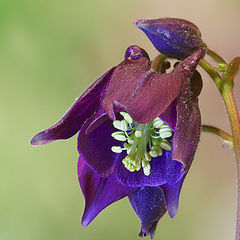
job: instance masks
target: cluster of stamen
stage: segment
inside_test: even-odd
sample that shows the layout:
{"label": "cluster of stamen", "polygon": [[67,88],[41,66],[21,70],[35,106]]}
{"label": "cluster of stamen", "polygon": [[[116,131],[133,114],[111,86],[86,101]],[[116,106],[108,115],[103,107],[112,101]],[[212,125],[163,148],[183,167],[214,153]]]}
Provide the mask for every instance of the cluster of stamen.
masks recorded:
{"label": "cluster of stamen", "polygon": [[127,156],[121,161],[127,169],[132,172],[139,171],[142,166],[143,171],[146,176],[150,175],[151,169],[150,161],[154,158],[162,155],[162,150],[164,149],[170,151],[172,147],[167,139],[172,136],[172,131],[170,127],[163,121],[158,117],[151,122],[145,124],[141,124],[133,121],[132,117],[128,113],[124,112],[120,112],[120,113],[124,120],[114,120],[113,125],[118,131],[112,133],[112,137],[116,140],[124,143],[119,146],[114,146],[110,149],[116,153],[121,153],[126,150]]}

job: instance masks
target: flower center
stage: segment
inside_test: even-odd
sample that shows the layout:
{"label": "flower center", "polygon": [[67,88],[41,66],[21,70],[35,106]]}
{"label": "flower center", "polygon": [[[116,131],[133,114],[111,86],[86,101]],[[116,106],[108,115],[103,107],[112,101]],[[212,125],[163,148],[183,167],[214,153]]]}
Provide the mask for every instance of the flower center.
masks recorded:
{"label": "flower center", "polygon": [[162,155],[162,149],[170,151],[172,147],[167,139],[172,136],[172,131],[170,127],[163,121],[158,117],[151,122],[145,124],[141,124],[133,121],[133,120],[129,114],[125,112],[120,112],[120,113],[124,120],[116,120],[113,122],[113,126],[120,131],[113,132],[111,136],[116,140],[124,143],[119,146],[114,146],[110,149],[116,153],[120,153],[126,150],[127,156],[121,161],[127,169],[132,172],[139,171],[142,166],[143,171],[146,176],[150,175],[151,169],[150,163],[151,159]]}

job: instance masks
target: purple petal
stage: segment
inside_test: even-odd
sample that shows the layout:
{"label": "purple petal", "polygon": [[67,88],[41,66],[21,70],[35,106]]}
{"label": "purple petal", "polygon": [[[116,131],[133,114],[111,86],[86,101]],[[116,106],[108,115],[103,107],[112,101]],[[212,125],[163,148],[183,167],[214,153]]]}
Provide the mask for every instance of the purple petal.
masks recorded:
{"label": "purple petal", "polygon": [[122,160],[125,156],[123,154],[118,156],[120,157],[119,158],[117,168],[117,177],[119,181],[123,184],[124,184],[135,187],[152,186],[157,186],[165,184],[167,180],[166,179],[166,167],[167,161],[171,159],[171,155],[170,152],[164,150],[162,156],[155,158],[152,159],[150,165],[151,163],[151,172],[149,176],[144,175],[143,171],[141,168],[139,171],[131,172],[125,168],[122,162]]}
{"label": "purple petal", "polygon": [[192,23],[188,21],[183,19],[171,18],[159,18],[161,19],[141,20],[137,20],[136,24],[138,28],[142,30],[147,36],[156,48],[159,51],[169,57],[177,58],[178,59],[182,59],[188,56],[195,50],[201,46],[202,42],[201,35],[199,29]]}
{"label": "purple petal", "polygon": [[111,135],[115,130],[113,126],[113,122],[106,115],[102,115],[105,121],[99,120],[103,123],[92,131],[87,135],[85,133],[88,127],[94,119],[94,116],[86,121],[81,128],[79,133],[78,140],[78,150],[81,155],[85,158],[89,166],[101,176],[106,177],[112,174],[114,170],[115,166],[116,158],[119,155],[111,151],[111,147],[114,146],[119,145],[119,141],[116,141]]}
{"label": "purple petal", "polygon": [[163,192],[161,188],[159,187],[144,187],[137,189],[133,194],[129,195],[129,199],[132,206],[132,207],[141,221],[141,231],[139,234],[140,237],[150,236],[152,240],[153,239],[157,224],[161,217],[165,214],[166,210],[166,209]]}
{"label": "purple petal", "polygon": [[83,157],[80,154],[78,165],[78,173],[80,185],[85,198],[85,208],[84,213],[82,219],[82,226],[85,227],[105,208],[112,203],[119,200],[124,197],[136,190],[137,189],[126,186],[120,184],[117,180],[115,174],[112,175],[108,178],[102,178],[88,166]]}
{"label": "purple petal", "polygon": [[178,161],[174,160],[173,161],[171,157],[167,158],[166,171],[166,180],[168,184],[176,184],[183,176],[186,172],[185,170],[184,172],[183,164]]}
{"label": "purple petal", "polygon": [[173,218],[174,218],[177,212],[178,207],[179,203],[179,196],[182,185],[186,175],[184,176],[183,176],[181,180],[175,184],[171,185],[172,184],[166,184],[162,186],[161,186],[163,190],[165,198],[166,204],[167,209],[170,217]]}
{"label": "purple petal", "polygon": [[196,98],[200,95],[203,85],[202,77],[201,77],[200,73],[196,70],[195,70],[190,80],[190,90],[192,94],[192,98]]}
{"label": "purple petal", "polygon": [[94,199],[95,193],[98,186],[100,182],[100,178],[101,179],[97,173],[93,173],[95,172],[90,168],[88,166],[83,158],[84,157],[80,155],[79,157],[78,164],[78,175],[79,181],[85,200],[85,208],[86,212],[87,210]]}
{"label": "purple petal", "polygon": [[184,85],[183,85],[180,97],[177,100],[177,122],[174,136],[173,137],[173,159],[177,160],[185,165],[185,169],[189,169],[195,153],[199,140],[200,136],[201,124],[201,118],[200,111],[198,105],[198,101],[197,97],[200,92],[202,87],[202,83],[201,78],[198,78],[198,75],[195,74],[191,80],[192,81],[185,81]]}
{"label": "purple petal", "polygon": [[100,102],[101,95],[103,90],[110,78],[115,68],[112,68],[95,81],[77,100],[74,104],[70,109],[60,121],[50,128],[37,134],[31,141],[31,145],[41,145],[46,144],[59,139],[67,139],[71,137],[77,133],[80,129],[85,120],[89,118],[94,112],[98,106]]}
{"label": "purple petal", "polygon": [[90,133],[102,124],[107,120],[109,119],[109,116],[108,115],[102,107],[103,106],[100,106],[97,111],[94,115],[93,114],[90,121],[89,121],[90,123],[85,132],[86,135],[90,134]]}
{"label": "purple petal", "polygon": [[174,100],[169,106],[159,117],[174,131],[175,131],[177,115],[176,108],[176,100]]}

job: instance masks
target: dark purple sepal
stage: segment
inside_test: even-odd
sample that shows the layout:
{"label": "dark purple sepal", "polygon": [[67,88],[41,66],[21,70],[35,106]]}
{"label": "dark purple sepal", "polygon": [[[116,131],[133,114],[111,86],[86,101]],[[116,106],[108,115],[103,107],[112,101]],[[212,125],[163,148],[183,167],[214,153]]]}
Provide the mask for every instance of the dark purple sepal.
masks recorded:
{"label": "dark purple sepal", "polygon": [[132,207],[139,218],[140,218],[141,222],[141,230],[139,234],[140,237],[150,236],[152,240],[153,239],[157,224],[161,217],[165,214],[166,210],[166,209],[163,192],[161,188],[162,187],[141,187],[143,188],[138,188],[135,192],[129,195],[129,199]]}
{"label": "dark purple sepal", "polygon": [[74,104],[70,109],[60,121],[50,128],[37,134],[31,141],[31,145],[43,145],[59,139],[67,139],[71,137],[77,133],[80,129],[85,120],[89,118],[95,111],[99,105],[103,90],[110,78],[115,68],[112,68],[105,73],[99,78],[79,97]]}
{"label": "dark purple sepal", "polygon": [[142,123],[146,123],[151,121],[162,113],[178,95],[182,83],[181,74],[158,74],[150,69],[150,61],[146,58],[142,57],[142,58],[132,61],[127,60],[123,62],[116,68],[108,85],[105,90],[102,103],[104,108],[112,119],[115,119],[114,106],[122,107],[123,110],[129,113],[136,122]]}
{"label": "dark purple sepal", "polygon": [[163,189],[166,205],[168,212],[169,216],[172,218],[174,218],[177,212],[179,203],[179,197],[181,188],[186,175],[184,175],[178,182],[174,184],[170,184],[168,183],[160,187]]}
{"label": "dark purple sepal", "polygon": [[177,107],[178,115],[177,120],[177,124],[175,132],[173,139],[173,158],[185,165],[185,169],[189,169],[195,153],[200,138],[201,124],[201,118],[197,100],[196,100],[190,104],[186,103],[180,102]]}
{"label": "dark purple sepal", "polygon": [[190,55],[203,44],[201,37],[201,34],[197,26],[187,20],[175,18],[159,18],[161,19],[139,20],[136,21],[136,26],[144,32],[153,44],[158,51],[169,57],[180,59],[183,59]]}
{"label": "dark purple sepal", "polygon": [[125,102],[126,110],[132,117],[135,121],[143,124],[147,123],[151,121],[162,114],[178,95],[181,86],[182,80],[182,74],[174,74],[169,73],[163,74],[159,74],[155,72],[150,72],[145,78],[141,85],[137,89],[132,96],[131,100],[126,103]]}
{"label": "dark purple sepal", "polygon": [[126,60],[117,66],[108,85],[105,90],[103,101],[102,100],[103,107],[111,118],[115,120],[115,115],[114,106],[122,107],[122,109],[130,114],[135,121],[143,124],[151,121],[155,118],[161,115],[178,96],[180,92],[183,82],[190,78],[195,70],[200,60],[205,54],[205,49],[200,49],[180,63],[171,73],[159,74],[150,69],[150,63],[148,59],[143,57],[133,61]]}
{"label": "dark purple sepal", "polygon": [[102,115],[105,121],[98,120],[102,122],[100,126],[96,127],[96,128],[86,135],[86,131],[93,121],[95,116],[94,115],[86,121],[82,126],[79,132],[78,139],[78,149],[79,153],[83,156],[90,167],[95,171],[102,177],[107,177],[112,174],[115,168],[116,163],[118,155],[111,151],[111,147],[119,145],[119,141],[116,140],[110,135],[117,130],[113,127],[113,123],[106,115]]}
{"label": "dark purple sepal", "polygon": [[[124,104],[128,113],[132,116],[135,121],[141,123],[146,123],[151,121],[162,114],[179,95],[181,92],[182,86],[185,81],[189,80],[197,67],[199,62],[205,54],[205,49],[201,48],[195,52],[190,56],[180,63],[177,66],[171,73],[159,74],[155,72],[149,73],[142,82],[142,83],[138,88],[132,95],[131,101]],[[171,125],[175,126],[174,121]],[[173,113],[174,115],[174,108]]]}
{"label": "dark purple sepal", "polygon": [[123,111],[127,111],[126,107],[135,95],[138,90],[142,85],[148,75],[152,72],[150,68],[151,68],[151,64],[149,59],[145,57],[141,57],[134,60],[127,59],[119,64],[116,68],[103,94],[104,96],[102,102],[102,106],[108,114],[114,121],[115,117],[115,108],[122,109]]}
{"label": "dark purple sepal", "polygon": [[195,72],[191,79],[185,81],[182,87],[180,95],[177,100],[177,121],[175,131],[173,138],[173,154],[172,158],[180,162],[184,165],[186,170],[190,167],[199,142],[201,129],[201,117],[199,108],[198,103],[198,95],[200,94],[202,87],[202,82],[200,74],[197,72]]}
{"label": "dark purple sepal", "polygon": [[136,188],[132,188],[127,186],[121,185],[117,180],[115,174],[112,175],[108,178],[103,178],[101,177],[89,167],[83,157],[80,153],[78,164],[78,175],[79,181],[83,194],[85,198],[85,208],[82,219],[82,226],[85,227],[90,224],[95,217],[106,207],[114,202],[119,200],[124,197],[136,190]]}

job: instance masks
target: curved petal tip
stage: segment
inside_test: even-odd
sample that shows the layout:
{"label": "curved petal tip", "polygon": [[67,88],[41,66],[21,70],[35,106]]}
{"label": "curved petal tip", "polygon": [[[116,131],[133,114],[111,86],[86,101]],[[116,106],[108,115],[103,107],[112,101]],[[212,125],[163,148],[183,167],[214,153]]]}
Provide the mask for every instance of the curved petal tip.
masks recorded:
{"label": "curved petal tip", "polygon": [[39,146],[47,144],[53,141],[54,141],[54,139],[50,139],[47,133],[45,132],[47,131],[43,131],[41,132],[36,135],[31,139],[30,144],[34,146]]}
{"label": "curved petal tip", "polygon": [[85,214],[85,211],[84,214],[83,213],[81,224],[83,228],[85,228],[92,222],[95,217],[90,217]]}
{"label": "curved petal tip", "polygon": [[154,237],[156,229],[158,222],[159,221],[155,221],[152,225],[150,229],[147,230],[142,228],[139,234],[139,237],[145,237],[149,236],[151,239],[152,240]]}

